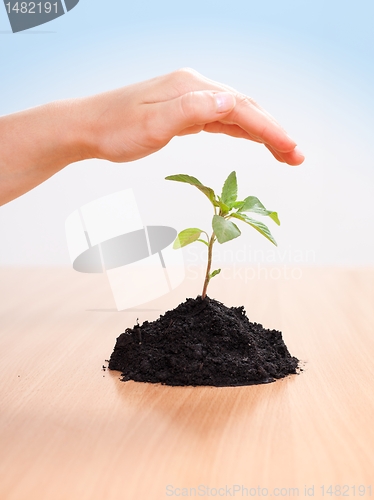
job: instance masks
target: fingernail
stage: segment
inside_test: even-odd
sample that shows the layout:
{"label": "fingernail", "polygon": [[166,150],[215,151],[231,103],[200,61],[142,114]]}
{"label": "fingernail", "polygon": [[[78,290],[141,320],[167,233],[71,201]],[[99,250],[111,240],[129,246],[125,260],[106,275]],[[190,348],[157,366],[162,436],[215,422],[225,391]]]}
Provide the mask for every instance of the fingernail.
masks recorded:
{"label": "fingernail", "polygon": [[285,131],[287,138],[288,138],[290,142],[294,144],[294,146],[295,148],[297,144]]}
{"label": "fingernail", "polygon": [[302,152],[298,147],[295,147],[294,152],[299,156],[305,159],[305,155]]}
{"label": "fingernail", "polygon": [[220,113],[224,113],[229,111],[233,109],[236,103],[235,97],[230,93],[228,92],[222,92],[214,94],[214,96],[217,107],[217,111]]}

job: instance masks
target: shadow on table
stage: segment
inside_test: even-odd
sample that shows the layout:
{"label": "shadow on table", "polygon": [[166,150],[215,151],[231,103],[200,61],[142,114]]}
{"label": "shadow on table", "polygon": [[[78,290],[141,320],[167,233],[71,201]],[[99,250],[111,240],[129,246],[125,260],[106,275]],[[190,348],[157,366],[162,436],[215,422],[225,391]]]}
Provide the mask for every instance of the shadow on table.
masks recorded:
{"label": "shadow on table", "polygon": [[128,405],[133,406],[138,414],[153,413],[155,417],[168,421],[168,426],[179,426],[195,434],[207,435],[214,424],[214,430],[226,428],[227,424],[231,426],[261,410],[262,413],[269,404],[273,407],[278,404],[284,408],[289,404],[288,392],[299,377],[294,375],[266,384],[232,387],[209,387],[205,386],[195,387],[173,387],[159,384],[143,383],[130,381],[122,382],[119,378],[121,372],[108,370],[108,373],[112,378],[119,396]]}

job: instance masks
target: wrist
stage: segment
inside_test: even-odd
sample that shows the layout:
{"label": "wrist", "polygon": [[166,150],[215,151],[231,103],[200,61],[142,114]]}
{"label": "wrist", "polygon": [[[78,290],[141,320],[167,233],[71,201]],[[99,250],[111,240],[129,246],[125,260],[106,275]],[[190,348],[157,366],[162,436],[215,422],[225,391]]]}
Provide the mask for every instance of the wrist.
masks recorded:
{"label": "wrist", "polygon": [[62,167],[72,163],[92,158],[92,146],[91,148],[92,137],[89,117],[85,99],[72,99],[53,103],[46,105],[46,108],[50,108],[51,124],[50,142],[56,154],[56,160],[63,164]]}

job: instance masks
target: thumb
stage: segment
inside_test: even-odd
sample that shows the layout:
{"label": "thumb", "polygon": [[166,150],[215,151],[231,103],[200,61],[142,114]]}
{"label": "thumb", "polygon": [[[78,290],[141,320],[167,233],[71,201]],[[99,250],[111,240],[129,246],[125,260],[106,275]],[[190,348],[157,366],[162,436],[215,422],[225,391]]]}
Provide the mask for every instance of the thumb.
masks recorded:
{"label": "thumb", "polygon": [[201,125],[213,122],[221,119],[231,112],[236,104],[235,96],[229,92],[199,91],[186,93],[175,99],[158,103],[160,115],[160,119],[164,120],[167,124],[167,132],[172,136],[176,135],[183,130],[194,125]]}

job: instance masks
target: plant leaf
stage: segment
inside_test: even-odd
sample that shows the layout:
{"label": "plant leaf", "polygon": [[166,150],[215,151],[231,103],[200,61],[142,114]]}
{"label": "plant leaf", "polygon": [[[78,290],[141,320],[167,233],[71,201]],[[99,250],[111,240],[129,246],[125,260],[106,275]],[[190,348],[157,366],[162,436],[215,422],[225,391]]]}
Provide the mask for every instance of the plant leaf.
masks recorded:
{"label": "plant leaf", "polygon": [[199,239],[196,240],[196,241],[204,243],[208,248],[209,246],[209,244],[204,240],[199,238]]}
{"label": "plant leaf", "polygon": [[200,236],[203,231],[201,229],[195,228],[189,228],[180,232],[174,242],[173,247],[174,249],[178,249],[187,245],[199,239]]}
{"label": "plant leaf", "polygon": [[221,215],[225,215],[230,212],[230,207],[226,205],[226,204],[222,202],[222,201],[218,196],[218,206],[220,209]]}
{"label": "plant leaf", "polygon": [[232,204],[232,208],[239,209],[239,211],[242,206],[243,206],[245,202],[243,201],[237,201]]}
{"label": "plant leaf", "polygon": [[207,196],[214,206],[217,206],[215,202],[216,202],[216,198],[213,189],[203,185],[198,179],[192,176],[185,174],[178,174],[174,175],[166,176],[165,180],[170,180],[187,183],[196,187]]}
{"label": "plant leaf", "polygon": [[276,246],[278,246],[268,227],[264,224],[256,220],[250,218],[244,214],[240,213],[234,213],[230,215],[230,217],[234,217],[250,225],[264,236]]}
{"label": "plant leaf", "polygon": [[235,224],[221,216],[217,215],[213,216],[212,224],[213,230],[216,236],[219,243],[223,243],[239,237],[241,233],[239,229]]}
{"label": "plant leaf", "polygon": [[221,269],[216,269],[218,270],[214,270],[210,275],[210,279],[217,275],[221,272]]}
{"label": "plant leaf", "polygon": [[257,197],[251,196],[245,198],[244,203],[239,209],[240,212],[250,212],[257,213],[264,216],[269,216],[276,224],[280,225],[280,223],[277,212],[267,210]]}
{"label": "plant leaf", "polygon": [[229,174],[223,186],[221,197],[221,201],[231,209],[233,205],[237,198],[237,183],[236,172],[234,171]]}

